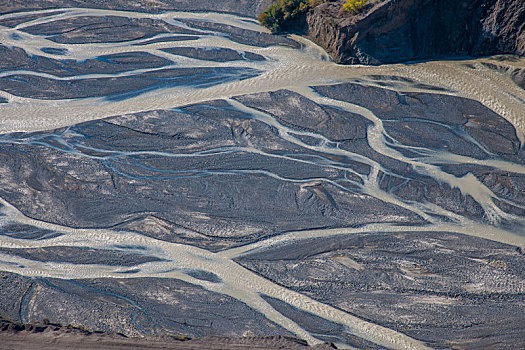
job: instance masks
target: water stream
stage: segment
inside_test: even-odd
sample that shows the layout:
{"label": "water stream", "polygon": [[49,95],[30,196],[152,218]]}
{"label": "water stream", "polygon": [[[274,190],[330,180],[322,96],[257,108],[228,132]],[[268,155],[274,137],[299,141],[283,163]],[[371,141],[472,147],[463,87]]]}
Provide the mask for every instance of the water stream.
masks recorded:
{"label": "water stream", "polygon": [[[10,102],[0,105],[0,150],[4,144],[46,147],[73,155],[102,161],[108,168],[127,178],[160,181],[167,178],[253,174],[274,178],[280,181],[305,184],[327,183],[349,193],[360,193],[405,209],[427,221],[422,225],[402,225],[394,223],[374,223],[357,227],[293,231],[215,253],[186,244],[172,243],[135,233],[102,229],[75,229],[30,218],[3,199],[1,223],[20,223],[58,232],[61,236],[39,240],[26,240],[0,235],[0,247],[21,249],[60,246],[122,250],[119,246],[137,246],[135,252],[163,259],[134,266],[137,272],[128,274],[126,278],[158,277],[179,279],[236,298],[277,324],[313,344],[320,341],[290,319],[279,313],[262,298],[261,294],[281,300],[299,309],[345,326],[346,331],[382,346],[403,349],[425,347],[422,343],[396,331],[372,323],[278,285],[248,270],[234,261],[237,257],[263,248],[309,238],[371,232],[453,232],[492,240],[525,248],[525,234],[514,227],[525,227],[525,218],[505,212],[496,204],[496,200],[523,207],[495,193],[473,175],[457,176],[442,170],[441,164],[471,164],[517,174],[525,174],[525,165],[502,159],[484,159],[420,148],[418,157],[409,157],[392,145],[392,137],[384,128],[383,121],[366,108],[318,94],[311,86],[359,81],[372,86],[379,86],[371,76],[399,76],[444,89],[443,93],[477,100],[508,120],[515,127],[519,139],[523,143],[525,131],[525,91],[512,82],[509,76],[483,65],[488,59],[413,63],[374,67],[335,65],[321,49],[305,39],[293,36],[299,46],[280,45],[258,46],[242,43],[220,30],[197,28],[192,21],[210,22],[259,33],[264,31],[254,20],[226,14],[175,12],[155,14],[94,9],[59,9],[2,15],[0,21],[36,14],[41,17],[19,23],[15,27],[0,26],[0,42],[6,47],[23,49],[28,55],[80,63],[106,56],[141,52],[169,60],[169,65],[113,72],[59,75],[48,72],[27,69],[0,71],[0,78],[23,76],[66,82],[100,79],[117,79],[158,72],[164,69],[199,68],[224,68],[247,69],[254,73],[243,80],[226,78],[205,86],[168,85],[134,94],[122,99],[103,96],[69,99],[36,98],[0,90],[0,95]],[[307,158],[273,153],[253,147],[222,147],[193,152],[147,151],[129,151],[91,147],[84,144],[84,136],[76,134],[68,128],[55,132],[25,136],[15,133],[51,130],[112,116],[175,108],[222,98],[235,109],[276,130],[282,140],[320,156]],[[486,221],[479,221],[450,211],[438,205],[404,200],[380,187],[379,176],[393,172],[370,157],[343,149],[341,145],[316,132],[293,129],[273,115],[243,104],[235,96],[280,90],[288,89],[317,103],[360,115],[368,120],[367,142],[374,151],[410,166],[420,174],[457,189],[465,196],[471,196],[484,210]],[[150,19],[196,32],[191,40],[161,41],[186,34],[163,33],[123,42],[59,43],[50,36],[29,33],[28,27],[69,20],[85,16],[94,17],[114,16],[135,19]],[[182,169],[156,169],[136,161],[137,157],[200,158],[241,152],[318,167],[326,171],[345,173],[347,180],[318,177],[299,179],[266,169],[233,169],[222,170]],[[122,278],[129,267],[46,262],[0,253],[0,270],[31,276],[67,279],[100,278]],[[264,60],[234,60],[221,62],[178,55],[162,50],[175,46],[195,48],[219,48],[262,55]],[[197,279],[186,273],[191,268],[215,274],[222,282],[218,283]],[[397,90],[408,92],[434,93],[430,88],[398,82]],[[349,160],[365,164],[372,170],[367,174],[359,173],[347,164]],[[501,62],[505,67],[520,68],[525,65],[523,60]],[[516,223],[511,230],[498,224],[504,220]],[[144,174],[129,171],[131,166]],[[317,142],[304,142],[305,136]]]}

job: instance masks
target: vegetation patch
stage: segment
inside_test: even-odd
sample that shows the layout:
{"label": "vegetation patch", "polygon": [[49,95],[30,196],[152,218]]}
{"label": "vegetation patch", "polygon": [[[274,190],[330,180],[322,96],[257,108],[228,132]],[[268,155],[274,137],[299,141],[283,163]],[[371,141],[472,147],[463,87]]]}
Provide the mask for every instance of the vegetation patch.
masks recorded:
{"label": "vegetation patch", "polygon": [[368,0],[346,0],[346,1],[343,5],[344,10],[345,10],[354,14],[358,14],[368,2]]}
{"label": "vegetation patch", "polygon": [[279,0],[259,15],[259,22],[273,33],[278,33],[285,29],[290,22],[298,19],[311,8],[317,5],[321,1],[317,0]]}

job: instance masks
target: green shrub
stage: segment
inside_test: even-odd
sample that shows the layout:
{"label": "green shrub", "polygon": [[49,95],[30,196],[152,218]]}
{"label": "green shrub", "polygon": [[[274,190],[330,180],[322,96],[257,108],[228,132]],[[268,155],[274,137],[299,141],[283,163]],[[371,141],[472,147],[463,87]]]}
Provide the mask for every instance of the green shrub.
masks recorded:
{"label": "green shrub", "polygon": [[351,12],[355,14],[358,14],[365,5],[367,4],[368,0],[346,0],[346,2],[343,6],[344,10]]}
{"label": "green shrub", "polygon": [[297,19],[311,8],[317,4],[319,0],[279,0],[259,15],[259,22],[273,33],[280,32],[286,24],[288,22],[292,20]]}

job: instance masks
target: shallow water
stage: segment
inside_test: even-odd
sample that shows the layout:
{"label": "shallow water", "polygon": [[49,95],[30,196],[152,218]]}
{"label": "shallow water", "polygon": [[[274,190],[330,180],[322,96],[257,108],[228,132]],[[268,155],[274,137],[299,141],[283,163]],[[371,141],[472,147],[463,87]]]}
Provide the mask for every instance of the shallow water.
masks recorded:
{"label": "shallow water", "polygon": [[[364,320],[281,286],[239,265],[233,260],[249,252],[309,238],[371,232],[455,232],[525,248],[525,218],[505,211],[497,203],[504,202],[525,210],[523,204],[496,193],[470,173],[459,177],[442,169],[444,164],[475,165],[520,175],[525,174],[525,164],[509,158],[495,157],[478,158],[429,148],[409,146],[391,136],[385,129],[384,120],[360,105],[328,97],[316,91],[312,86],[357,82],[370,86],[385,86],[401,92],[436,93],[464,97],[478,101],[509,121],[514,127],[519,140],[523,143],[525,131],[525,91],[513,82],[508,74],[492,69],[483,63],[496,61],[490,58],[462,61],[439,61],[372,67],[335,65],[323,50],[303,38],[291,36],[295,42],[278,39],[273,42],[250,45],[241,42],[231,33],[195,26],[193,20],[216,23],[259,33],[264,31],[254,20],[226,14],[173,12],[155,14],[89,9],[60,9],[58,14],[54,11],[33,11],[41,17],[10,27],[1,26],[2,21],[22,14],[0,15],[0,42],[10,48],[16,47],[25,51],[30,58],[48,58],[63,65],[60,70],[21,69],[0,71],[0,95],[9,101],[0,105],[0,147],[7,145],[47,148],[80,159],[90,159],[133,181],[157,181],[218,176],[261,176],[306,187],[322,183],[331,185],[346,193],[374,198],[421,218],[426,223],[415,225],[407,224],[394,214],[384,220],[355,227],[292,230],[243,245],[215,252],[187,244],[169,242],[137,233],[94,228],[74,229],[64,225],[32,219],[3,199],[0,224],[25,224],[59,233],[57,237],[29,240],[0,234],[0,247],[21,249],[59,246],[101,248],[145,254],[164,260],[145,263],[133,267],[47,262],[26,259],[0,252],[0,269],[22,275],[66,279],[99,278],[131,278],[152,277],[175,278],[236,298],[294,334],[313,343],[320,341],[296,323],[278,312],[262,298],[261,294],[285,301],[297,308],[342,325],[350,333],[379,345],[394,348],[425,348],[422,343],[403,334]],[[274,153],[255,146],[224,146],[191,152],[171,150],[130,150],[90,145],[88,137],[69,127],[76,124],[108,117],[158,110],[176,110],[180,107],[219,99],[225,100],[232,110],[248,115],[249,119],[274,130],[280,141],[309,152],[306,160],[298,155]],[[345,149],[342,142],[334,141],[318,132],[291,127],[272,114],[250,106],[237,96],[280,90],[290,90],[318,104],[362,116],[371,124],[366,131],[367,144],[378,154],[395,159],[425,176],[469,196],[482,208],[483,218],[474,218],[451,211],[435,203],[406,200],[380,187],[381,175],[396,173],[372,157]],[[151,19],[192,33],[158,33],[123,42],[90,42],[89,38],[74,37],[85,43],[61,43],[52,35],[29,34],[36,26],[83,17],[115,16],[131,19]],[[212,169],[202,165],[184,168],[165,169],[143,162],[142,157],[165,159],[200,159],[240,153],[321,169],[318,174],[295,178],[280,169],[250,169],[242,168]],[[74,74],[80,64],[105,57],[137,52],[146,53],[168,60],[170,64],[121,71],[107,64],[108,73],[93,72]],[[220,48],[240,52],[235,60],[220,62],[173,54],[162,49],[184,47],[204,49]],[[525,68],[525,60],[507,60],[496,63],[506,69]],[[217,282],[191,276],[194,269],[218,276]],[[369,172],[361,173],[348,165],[350,160],[369,167]],[[35,99],[30,84],[44,84],[42,96]],[[87,98],[56,99],[56,96],[74,96],[74,89]],[[30,135],[17,133],[51,130],[64,127],[64,131],[37,133]],[[264,60],[248,60],[246,52],[262,56]],[[173,80],[173,74],[184,69],[184,78]],[[154,75],[165,69],[171,69],[169,76]],[[181,35],[182,41],[161,41]],[[416,151],[417,156],[409,156],[401,150]],[[103,87],[111,87],[110,93],[101,93]],[[143,85],[132,83],[137,76]],[[199,74],[196,69],[209,69]]]}

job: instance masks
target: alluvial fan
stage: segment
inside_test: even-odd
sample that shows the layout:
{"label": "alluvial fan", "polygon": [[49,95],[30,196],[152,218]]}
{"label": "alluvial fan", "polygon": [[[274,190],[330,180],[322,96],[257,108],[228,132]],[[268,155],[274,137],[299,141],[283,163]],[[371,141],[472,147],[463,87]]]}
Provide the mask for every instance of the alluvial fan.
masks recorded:
{"label": "alluvial fan", "polygon": [[0,17],[0,317],[20,323],[48,322],[134,336],[295,336],[313,345],[329,341],[341,348],[444,348],[525,347],[525,289],[525,152],[523,146],[525,127],[524,59],[506,57],[371,67],[335,65],[321,49],[300,37],[271,36],[252,17],[268,2],[260,1],[240,10],[230,1],[140,2],[134,7],[118,0],[109,5],[86,1],[12,2]]}

